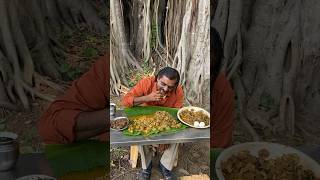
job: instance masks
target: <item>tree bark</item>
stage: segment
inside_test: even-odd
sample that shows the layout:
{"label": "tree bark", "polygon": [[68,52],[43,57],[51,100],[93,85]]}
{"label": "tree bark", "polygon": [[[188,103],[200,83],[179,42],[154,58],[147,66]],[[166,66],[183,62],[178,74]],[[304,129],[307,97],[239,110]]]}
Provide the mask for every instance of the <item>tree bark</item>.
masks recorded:
{"label": "tree bark", "polygon": [[[9,1],[1,0],[0,3],[0,60],[0,83],[1,87],[0,107],[15,110],[18,108],[12,104],[22,105],[25,109],[29,109],[29,95],[34,99],[34,95],[43,99],[51,101],[53,97],[41,93],[32,88],[35,84],[35,74],[39,73],[43,76],[49,76],[56,79],[61,77],[58,66],[61,60],[55,59],[55,54],[57,48],[63,48],[57,41],[55,37],[64,30],[77,27],[80,25],[90,27],[94,32],[105,33],[106,29],[105,23],[98,16],[97,10],[93,7],[91,1],[83,0],[79,3],[74,1],[69,1],[50,0],[46,1],[32,0],[28,1],[24,0],[19,1],[15,0]],[[54,85],[48,81],[43,81],[40,83],[46,83],[52,86]],[[65,20],[70,23],[67,27]]]}
{"label": "tree bark", "polygon": [[[316,109],[320,104],[320,95],[319,91],[320,73],[316,69],[320,67],[319,58],[320,36],[318,32],[320,19],[316,10],[320,5],[319,1],[303,1],[299,0],[287,1],[286,0],[274,1],[252,0],[235,2],[231,0],[219,0],[216,12],[212,23],[220,33],[224,44],[224,63],[223,70],[226,70],[230,79],[234,82],[241,80],[245,94],[243,108],[247,108],[250,113],[246,115],[245,119],[257,119],[255,123],[264,125],[268,128],[273,128],[281,126],[275,134],[292,135],[296,135],[297,126],[299,126],[299,132],[311,132],[315,134],[320,134],[320,131],[314,128],[320,124],[316,119],[320,118],[320,113]],[[236,94],[239,95],[239,89],[235,88]],[[238,71],[240,76],[234,77],[237,73]],[[283,134],[282,130],[288,132]],[[256,116],[252,112],[258,113]],[[277,121],[272,119],[281,119]]]}

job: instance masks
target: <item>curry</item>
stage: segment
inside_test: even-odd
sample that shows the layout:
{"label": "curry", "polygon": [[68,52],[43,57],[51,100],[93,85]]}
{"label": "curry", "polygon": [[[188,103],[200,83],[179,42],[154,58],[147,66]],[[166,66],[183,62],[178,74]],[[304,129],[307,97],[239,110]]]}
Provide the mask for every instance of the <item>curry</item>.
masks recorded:
{"label": "curry", "polygon": [[145,115],[134,117],[129,118],[130,120],[130,124],[128,130],[131,133],[137,132],[141,132],[142,135],[147,135],[153,132],[162,132],[168,130],[172,128],[179,128],[183,125],[179,122],[172,116],[167,112],[165,111],[158,111],[153,114],[149,115]]}
{"label": "curry", "polygon": [[180,112],[180,118],[185,122],[189,124],[194,125],[195,122],[204,122],[205,126],[208,126],[210,124],[210,120],[209,116],[208,116],[202,111],[196,111],[192,109],[188,110],[184,110]]}
{"label": "curry", "polygon": [[243,179],[249,180],[260,179],[277,179],[294,180],[298,179],[305,180],[316,180],[315,174],[310,170],[306,169],[299,164],[300,160],[297,154],[292,153],[283,155],[279,157],[272,158],[268,158],[270,154],[267,149],[261,149],[258,154],[258,157],[251,155],[249,151],[244,150],[235,155],[233,155],[225,161],[222,162],[222,171],[224,176],[226,180]]}

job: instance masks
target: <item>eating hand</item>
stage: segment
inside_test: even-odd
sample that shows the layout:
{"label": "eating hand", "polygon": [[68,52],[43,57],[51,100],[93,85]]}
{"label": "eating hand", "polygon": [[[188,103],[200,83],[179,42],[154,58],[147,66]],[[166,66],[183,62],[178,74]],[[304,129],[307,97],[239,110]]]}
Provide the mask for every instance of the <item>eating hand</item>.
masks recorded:
{"label": "eating hand", "polygon": [[154,91],[156,92],[153,92],[148,95],[147,96],[147,100],[150,101],[157,101],[161,100],[161,93],[158,91]]}

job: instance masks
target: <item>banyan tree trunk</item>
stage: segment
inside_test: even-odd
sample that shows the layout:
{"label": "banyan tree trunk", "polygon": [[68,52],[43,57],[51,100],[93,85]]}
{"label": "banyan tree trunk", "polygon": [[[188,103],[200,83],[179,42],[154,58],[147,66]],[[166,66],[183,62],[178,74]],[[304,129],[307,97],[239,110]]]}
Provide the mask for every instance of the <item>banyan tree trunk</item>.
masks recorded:
{"label": "banyan tree trunk", "polygon": [[[159,69],[159,65],[166,66],[171,66],[175,68],[180,72],[181,78],[181,84],[183,85],[185,93],[185,99],[188,103],[203,106],[209,109],[209,90],[210,78],[209,63],[210,63],[209,48],[210,2],[205,0],[157,0],[151,1],[149,0],[129,1],[111,0],[111,30],[112,34],[111,43],[112,56],[111,63],[111,93],[119,95],[123,86],[127,84],[126,76],[128,73],[128,68],[136,68],[138,63],[147,62],[151,66],[155,64],[155,69]],[[137,12],[134,7],[142,10]],[[130,41],[130,46],[127,45]]]}
{"label": "banyan tree trunk", "polygon": [[[274,0],[270,1],[256,0],[239,1],[235,0],[219,0],[216,12],[212,23],[217,29],[221,35],[224,45],[224,64],[222,70],[227,72],[230,79],[233,83],[238,96],[238,100],[245,103],[240,103],[241,107],[245,113],[244,121],[252,126],[257,127],[270,129],[276,134],[294,135],[298,132],[313,139],[312,134],[320,134],[319,130],[313,127],[319,126],[320,122],[319,120],[320,114],[316,107],[320,106],[320,78],[318,69],[320,64],[318,56],[320,44],[319,31],[319,14],[317,10],[320,6],[320,2],[314,0],[308,1],[294,0],[290,1],[284,0]],[[256,136],[256,132],[252,132],[252,136]],[[243,97],[238,95],[243,93]]]}

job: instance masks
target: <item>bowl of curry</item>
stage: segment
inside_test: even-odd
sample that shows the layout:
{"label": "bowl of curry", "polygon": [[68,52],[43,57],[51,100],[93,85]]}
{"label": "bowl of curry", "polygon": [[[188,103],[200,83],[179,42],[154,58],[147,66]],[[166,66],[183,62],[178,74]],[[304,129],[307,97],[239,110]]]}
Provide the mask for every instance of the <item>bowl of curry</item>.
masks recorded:
{"label": "bowl of curry", "polygon": [[127,117],[116,117],[118,118],[111,119],[110,124],[110,128],[113,130],[121,131],[125,129],[129,126],[129,121]]}
{"label": "bowl of curry", "polygon": [[215,164],[215,168],[218,179],[222,180],[243,179],[280,179],[293,180],[302,179],[300,180],[309,179],[320,179],[320,165],[314,160],[302,152],[292,147],[275,143],[263,142],[248,142],[245,143],[234,145],[224,150],[218,157]]}

